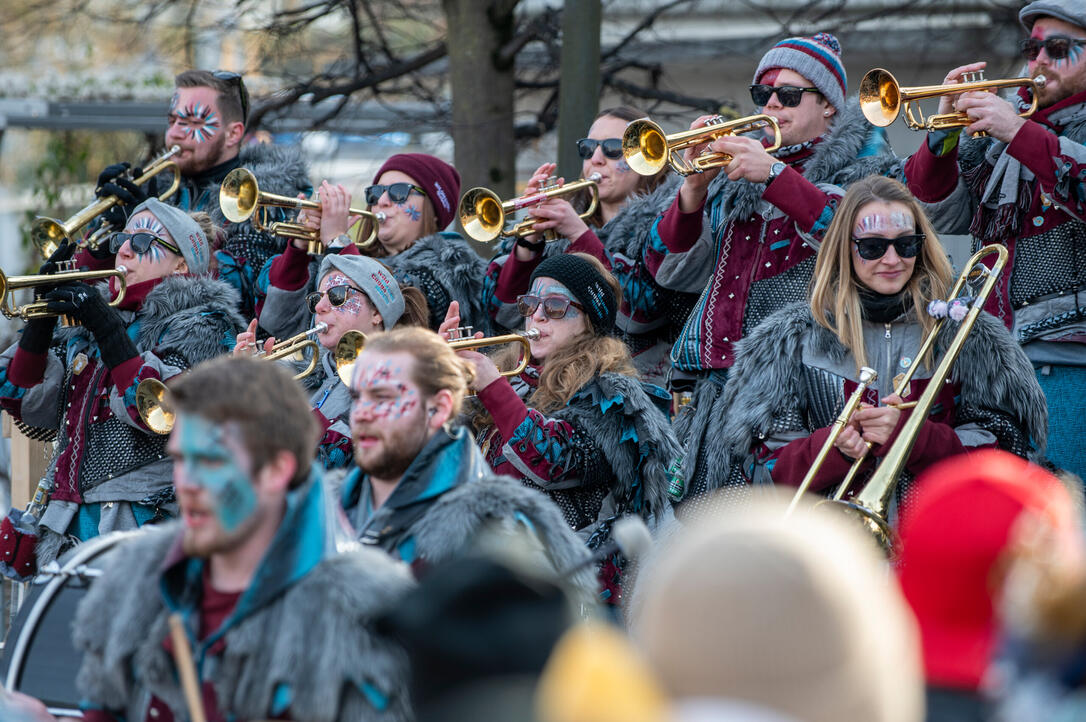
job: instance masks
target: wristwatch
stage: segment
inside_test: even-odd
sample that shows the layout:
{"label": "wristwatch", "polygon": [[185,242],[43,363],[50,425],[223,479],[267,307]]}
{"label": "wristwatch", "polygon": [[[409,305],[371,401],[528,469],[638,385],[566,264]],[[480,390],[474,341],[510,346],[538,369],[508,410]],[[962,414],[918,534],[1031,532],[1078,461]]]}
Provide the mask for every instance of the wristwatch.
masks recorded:
{"label": "wristwatch", "polygon": [[780,161],[777,161],[771,165],[769,174],[765,182],[767,186],[774,181],[787,167],[785,163]]}
{"label": "wristwatch", "polygon": [[330,248],[344,248],[353,242],[351,238],[348,234],[344,233],[345,234],[340,234],[333,239],[330,244]]}

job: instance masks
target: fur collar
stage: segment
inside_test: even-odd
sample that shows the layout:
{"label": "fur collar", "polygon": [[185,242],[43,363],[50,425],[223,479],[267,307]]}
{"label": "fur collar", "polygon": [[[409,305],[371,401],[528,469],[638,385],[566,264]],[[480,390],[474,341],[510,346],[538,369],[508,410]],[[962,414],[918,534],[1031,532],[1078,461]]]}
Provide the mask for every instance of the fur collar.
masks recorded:
{"label": "fur collar", "polygon": [[[377,259],[391,269],[398,278],[411,285],[420,286],[411,280],[413,275],[430,275],[448,292],[452,299],[460,303],[461,315],[466,326],[469,322],[481,329],[485,327],[484,320],[488,317],[482,304],[482,280],[486,270],[486,263],[458,233],[440,232],[419,239],[409,248],[398,254]],[[435,309],[430,308],[431,317],[435,315]],[[445,309],[436,309],[442,316]]]}

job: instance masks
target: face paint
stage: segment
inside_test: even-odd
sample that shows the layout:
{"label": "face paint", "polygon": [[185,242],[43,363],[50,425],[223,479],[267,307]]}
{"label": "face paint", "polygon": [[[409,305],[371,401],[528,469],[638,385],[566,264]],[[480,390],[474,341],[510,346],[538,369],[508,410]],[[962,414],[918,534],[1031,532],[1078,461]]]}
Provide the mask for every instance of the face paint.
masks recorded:
{"label": "face paint", "polygon": [[[418,406],[419,400],[418,392],[402,381],[402,371],[399,367],[394,368],[387,362],[381,362],[371,368],[363,368],[358,375],[356,387],[352,394],[354,398],[354,414],[365,420],[381,420],[396,421]],[[386,398],[363,398],[361,392],[371,391],[374,395],[390,395]]]}
{"label": "face paint", "polygon": [[179,103],[180,98],[180,94],[176,91],[172,96],[168,111],[168,115],[176,115],[176,109]]}
{"label": "face paint", "polygon": [[126,231],[130,233],[145,230],[159,237],[166,237],[168,233],[164,226],[151,214],[141,214],[128,224]]}
{"label": "face paint", "polygon": [[616,171],[621,173],[625,173],[631,171],[631,169],[627,162],[625,158],[621,158],[616,161],[615,166]]}
{"label": "face paint", "polygon": [[421,217],[421,210],[409,204],[406,200],[405,202],[397,205],[412,221],[418,221]]}
{"label": "face paint", "polygon": [[186,483],[199,486],[207,490],[214,508],[214,512],[224,530],[230,532],[235,530],[257,509],[257,498],[248,472],[239,461],[236,448],[242,448],[237,432],[193,415],[178,415],[178,446],[180,458],[177,463],[183,463]]}
{"label": "face paint", "polygon": [[859,219],[854,228],[854,233],[875,233],[893,230],[911,230],[915,228],[915,224],[910,215],[895,210],[887,216],[880,213],[870,214]]}
{"label": "face paint", "polygon": [[[365,308],[364,294],[360,292],[348,292],[347,300],[341,306],[331,306],[333,313],[348,314],[355,318],[362,313]],[[344,274],[333,272],[322,281],[320,290],[325,291],[332,287],[342,285],[348,286],[354,288],[352,283]]]}
{"label": "face paint", "polygon": [[186,122],[188,126],[187,135],[198,143],[206,142],[216,135],[219,128],[219,120],[217,115],[210,106],[199,103],[195,103],[173,111],[178,118]]}

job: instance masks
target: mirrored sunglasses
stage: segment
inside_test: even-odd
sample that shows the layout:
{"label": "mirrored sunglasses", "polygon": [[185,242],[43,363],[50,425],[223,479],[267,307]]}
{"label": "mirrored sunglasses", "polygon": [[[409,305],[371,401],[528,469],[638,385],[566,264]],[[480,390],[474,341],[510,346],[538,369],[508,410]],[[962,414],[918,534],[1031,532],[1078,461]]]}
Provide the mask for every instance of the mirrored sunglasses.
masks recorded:
{"label": "mirrored sunglasses", "polygon": [[122,232],[115,232],[110,236],[109,245],[110,252],[116,254],[126,241],[130,241],[130,246],[133,252],[140,255],[147,253],[152,243],[156,242],[176,254],[181,255],[180,249],[171,242],[147,232],[126,233]]}
{"label": "mirrored sunglasses", "polygon": [[565,316],[571,306],[583,312],[585,306],[566,297],[556,295],[543,298],[533,295],[525,294],[517,297],[517,307],[520,314],[525,317],[531,317],[542,304],[544,313],[549,319],[560,319]]}
{"label": "mirrored sunglasses", "polygon": [[797,107],[802,99],[803,93],[820,93],[819,89],[812,87],[784,86],[774,86],[762,84],[755,84],[750,86],[750,92],[752,100],[756,106],[765,106],[769,101],[772,95],[776,93],[779,103],[784,107]]}
{"label": "mirrored sunglasses", "polygon": [[416,185],[404,182],[385,185],[381,184],[368,186],[365,190],[365,199],[368,205],[376,205],[383,194],[387,191],[390,199],[393,203],[402,203],[406,201],[412,191],[416,191],[421,194],[425,194],[424,189]]}
{"label": "mirrored sunglasses", "polygon": [[884,256],[888,248],[892,243],[898,256],[902,258],[912,258],[917,256],[925,239],[925,234],[913,234],[890,238],[880,237],[852,238],[857,248],[858,255],[865,260],[876,260]]}
{"label": "mirrored sunglasses", "polygon": [[612,159],[618,159],[622,157],[622,140],[619,138],[611,138],[600,140],[584,138],[577,141],[577,148],[579,156],[583,159],[586,160],[592,157],[597,147],[602,146],[602,151],[605,157]]}
{"label": "mirrored sunglasses", "polygon": [[329,287],[325,292],[314,292],[310,293],[305,296],[305,301],[310,312],[315,314],[317,306],[325,295],[328,295],[329,304],[333,307],[338,307],[343,305],[350,295],[351,290],[361,293],[361,290],[345,284]]}

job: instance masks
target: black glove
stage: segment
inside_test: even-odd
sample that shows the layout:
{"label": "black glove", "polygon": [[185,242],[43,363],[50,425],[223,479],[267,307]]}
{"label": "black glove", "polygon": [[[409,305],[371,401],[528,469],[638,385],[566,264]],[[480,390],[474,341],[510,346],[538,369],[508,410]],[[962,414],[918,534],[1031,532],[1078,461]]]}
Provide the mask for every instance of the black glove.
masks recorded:
{"label": "black glove", "polygon": [[[147,194],[128,178],[124,176],[130,168],[130,164],[126,162],[112,165],[104,169],[98,177],[95,192],[95,197],[102,198],[116,196],[121,202],[104,211],[101,215],[103,222],[108,223],[118,231],[126,225],[128,213],[134,208],[147,199]],[[134,175],[138,177],[140,168],[135,170]]]}
{"label": "black glove", "polygon": [[118,366],[139,354],[138,350],[127,333],[126,326],[119,313],[107,303],[98,291],[81,282],[73,282],[58,286],[44,295],[49,310],[58,314],[69,315],[76,319],[93,334],[97,342],[103,360],[110,369]]}
{"label": "black glove", "polygon": [[19,340],[19,348],[34,354],[43,354],[47,352],[51,344],[57,320],[55,317],[38,318],[27,320]]}

